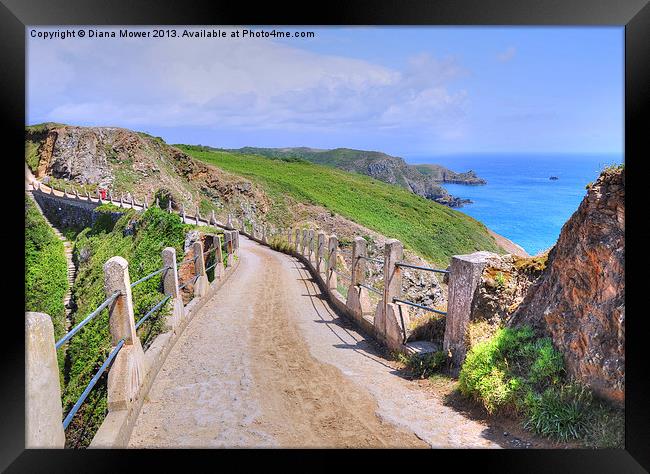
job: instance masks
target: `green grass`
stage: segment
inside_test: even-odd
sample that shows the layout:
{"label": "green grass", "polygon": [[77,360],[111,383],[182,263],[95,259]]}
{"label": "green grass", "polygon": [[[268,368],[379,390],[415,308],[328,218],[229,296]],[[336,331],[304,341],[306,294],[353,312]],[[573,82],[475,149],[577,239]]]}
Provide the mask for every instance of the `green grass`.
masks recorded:
{"label": "green grass", "polygon": [[408,356],[401,353],[396,354],[397,360],[404,364],[409,373],[414,377],[423,379],[434,376],[435,373],[440,371],[448,361],[447,354],[443,351],[437,351],[437,352],[418,354],[413,354]]}
{"label": "green grass", "polygon": [[56,340],[65,333],[65,310],[63,299],[68,288],[67,275],[67,263],[63,243],[57,236],[40,213],[31,199],[25,196],[25,311],[44,312],[52,318]]}
{"label": "green grass", "polygon": [[524,427],[540,435],[559,441],[583,440],[584,444],[593,447],[623,447],[622,414],[594,398],[588,389],[569,379],[566,374],[562,355],[554,347],[550,338],[538,338],[530,327],[525,326],[518,328],[501,328],[489,339],[478,343],[469,350],[459,376],[459,389],[464,395],[472,397],[484,407],[489,414],[503,413],[522,418]]}
{"label": "green grass", "polygon": [[[122,256],[128,261],[131,281],[136,280],[162,267],[161,250],[169,246],[176,248],[178,262],[183,258],[183,245],[187,228],[177,215],[152,207],[142,214],[130,209],[124,211],[124,215],[114,224],[107,220],[98,220],[92,228],[84,229],[77,237],[75,244],[75,257],[79,263],[77,277],[73,290],[78,309],[73,315],[73,324],[78,323],[105,300],[103,265],[112,256]],[[68,412],[111,349],[107,311],[103,311],[74,336],[69,343],[65,382],[63,393],[64,414]],[[88,445],[106,414],[106,380],[104,375],[70,425],[66,433],[66,444],[71,447],[83,447]],[[132,292],[136,322],[163,297],[161,290],[161,276],[159,275],[135,287]],[[145,348],[161,330],[164,315],[169,311],[168,306],[144,323],[137,331]],[[132,232],[124,232],[128,227]]]}
{"label": "green grass", "polygon": [[494,239],[488,233],[484,225],[467,215],[418,196],[397,186],[387,184],[369,177],[311,163],[273,160],[258,156],[206,150],[200,147],[176,145],[193,157],[233,173],[246,177],[263,186],[271,196],[289,196],[298,201],[318,205],[387,236],[401,240],[406,247],[437,264],[447,264],[453,254],[470,253],[479,250],[500,251]]}

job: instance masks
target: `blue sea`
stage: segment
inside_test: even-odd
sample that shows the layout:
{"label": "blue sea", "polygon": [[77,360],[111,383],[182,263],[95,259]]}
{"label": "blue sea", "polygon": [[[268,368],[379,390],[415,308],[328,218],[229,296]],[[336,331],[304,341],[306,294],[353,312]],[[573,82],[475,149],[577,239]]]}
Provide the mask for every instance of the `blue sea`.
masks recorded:
{"label": "blue sea", "polygon": [[[596,179],[603,168],[608,165],[623,163],[622,155],[606,154],[462,154],[457,155],[428,157],[421,156],[405,158],[409,164],[436,163],[458,172],[473,170],[488,183],[484,186],[472,186],[457,184],[446,184],[445,188],[454,196],[470,199],[474,202],[457,209],[482,222],[491,229],[523,247],[529,254],[534,255],[553,246],[557,240],[562,226],[578,207],[586,192],[585,186]],[[557,176],[559,180],[549,180],[549,176]]]}

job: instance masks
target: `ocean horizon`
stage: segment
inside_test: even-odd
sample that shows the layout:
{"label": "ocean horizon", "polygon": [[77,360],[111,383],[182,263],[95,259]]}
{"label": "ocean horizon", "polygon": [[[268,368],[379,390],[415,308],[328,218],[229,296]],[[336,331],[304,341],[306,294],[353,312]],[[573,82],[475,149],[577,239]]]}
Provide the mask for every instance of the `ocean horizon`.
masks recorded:
{"label": "ocean horizon", "polygon": [[[623,156],[619,154],[581,154],[573,153],[559,154],[476,153],[450,155],[412,156],[404,159],[410,164],[435,163],[458,172],[473,170],[482,178],[488,181],[486,185],[443,184],[452,196],[469,199],[473,202],[456,209],[482,222],[492,230],[524,248],[531,256],[551,248],[556,242],[563,225],[577,209],[586,193],[586,185],[596,180],[602,169],[609,165],[623,163]],[[558,180],[550,180],[550,176],[557,176]]]}

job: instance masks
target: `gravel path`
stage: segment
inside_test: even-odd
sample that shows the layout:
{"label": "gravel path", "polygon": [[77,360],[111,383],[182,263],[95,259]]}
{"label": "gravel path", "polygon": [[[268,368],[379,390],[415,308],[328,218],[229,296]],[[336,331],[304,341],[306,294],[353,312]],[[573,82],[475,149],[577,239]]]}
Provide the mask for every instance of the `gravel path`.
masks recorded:
{"label": "gravel path", "polygon": [[299,261],[255,243],[241,236],[241,263],[235,276],[209,301],[182,334],[160,371],[146,400],[131,437],[129,447],[498,447],[485,437],[486,426],[467,419],[444,405],[432,395],[418,390],[396,374],[370,343],[347,322],[339,319],[319,293],[309,274]]}

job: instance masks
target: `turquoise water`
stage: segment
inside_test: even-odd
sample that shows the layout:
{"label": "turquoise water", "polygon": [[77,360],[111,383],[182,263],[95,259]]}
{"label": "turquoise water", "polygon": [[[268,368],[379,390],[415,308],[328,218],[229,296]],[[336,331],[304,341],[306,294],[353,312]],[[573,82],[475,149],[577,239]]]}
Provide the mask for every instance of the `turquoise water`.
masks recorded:
{"label": "turquoise water", "polygon": [[[470,199],[474,202],[458,209],[482,222],[490,228],[521,246],[532,256],[555,245],[562,226],[577,208],[586,193],[585,184],[595,181],[601,170],[607,165],[624,162],[621,155],[605,154],[582,155],[572,154],[525,155],[519,154],[464,154],[462,155],[405,158],[410,163],[437,163],[459,172],[472,169],[489,183],[482,186],[448,184],[444,187],[454,196]],[[558,176],[558,181],[549,180],[549,176]]]}

